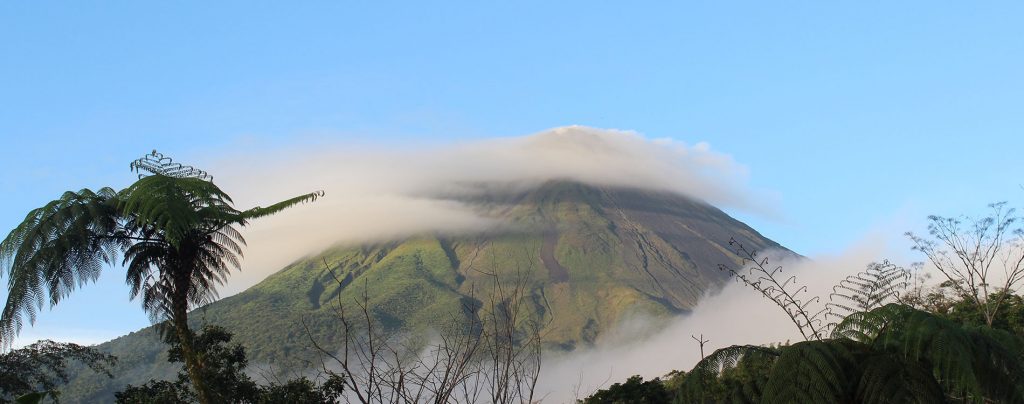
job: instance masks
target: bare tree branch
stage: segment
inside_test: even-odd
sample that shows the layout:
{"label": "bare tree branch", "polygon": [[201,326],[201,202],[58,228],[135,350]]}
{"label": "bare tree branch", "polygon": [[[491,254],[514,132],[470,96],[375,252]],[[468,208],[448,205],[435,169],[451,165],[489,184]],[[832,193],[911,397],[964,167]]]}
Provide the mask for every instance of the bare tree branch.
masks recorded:
{"label": "bare tree branch", "polygon": [[1014,208],[1007,208],[1005,202],[989,204],[990,212],[986,217],[974,218],[965,216],[953,217],[929,216],[928,237],[919,236],[911,232],[905,234],[914,244],[913,249],[922,252],[933,266],[948,280],[948,284],[963,298],[976,306],[983,315],[987,324],[991,326],[1009,294],[1016,292],[1024,278],[1024,233],[1017,225],[1019,219]]}

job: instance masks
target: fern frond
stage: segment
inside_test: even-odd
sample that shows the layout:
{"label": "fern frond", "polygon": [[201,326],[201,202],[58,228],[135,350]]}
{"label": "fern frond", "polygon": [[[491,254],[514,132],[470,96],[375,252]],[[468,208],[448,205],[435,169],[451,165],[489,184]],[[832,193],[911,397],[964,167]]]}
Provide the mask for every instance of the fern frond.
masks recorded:
{"label": "fern frond", "polygon": [[851,373],[856,371],[854,355],[851,351],[851,344],[841,340],[823,340],[799,342],[782,350],[777,361],[773,366],[764,390],[763,402],[782,403],[798,402],[806,403],[842,402],[855,387],[851,384]]}
{"label": "fern frond", "polygon": [[138,225],[151,227],[162,235],[164,239],[173,245],[177,245],[192,232],[197,231],[210,233],[226,225],[238,222],[238,211],[231,207],[231,198],[213,183],[196,178],[178,178],[161,175],[152,175],[140,179],[120,193],[122,204],[120,208],[124,215],[131,216]]}
{"label": "fern frond", "polygon": [[858,402],[865,403],[918,403],[923,404],[942,403],[947,401],[942,387],[933,376],[930,370],[924,367],[918,362],[908,360],[902,356],[878,352],[874,352],[859,361],[858,365],[862,370],[856,383],[856,397]]}
{"label": "fern frond", "polygon": [[889,303],[899,301],[900,295],[909,285],[911,273],[904,268],[893,264],[887,261],[880,263],[870,263],[864,271],[847,277],[834,286],[828,306],[831,316],[837,317],[837,323],[850,314],[869,311]]}
{"label": "fern frond", "polygon": [[317,191],[299,196],[265,207],[256,207],[240,213],[241,223],[243,224],[248,220],[267,216],[275,214],[283,210],[301,203],[312,202],[325,195],[323,191]]}
{"label": "fern frond", "polygon": [[875,335],[869,342],[873,350],[897,355],[903,360],[925,365],[947,394],[954,397],[966,397],[979,402],[986,399],[1010,403],[1024,402],[1024,357],[1019,338],[1002,331],[979,327],[967,327],[932,314],[896,304],[890,304],[864,314],[861,318],[869,318]]}
{"label": "fern frond", "polygon": [[712,387],[720,381],[722,376],[743,367],[754,366],[768,367],[776,360],[779,354],[779,348],[751,345],[735,345],[717,350],[700,361],[686,377],[677,392],[678,402],[695,403],[714,402],[716,395],[727,394],[736,402],[756,402],[760,401],[760,385],[738,384],[732,384],[729,392],[713,391]]}
{"label": "fern frond", "polygon": [[5,267],[8,278],[8,298],[0,319],[0,338],[3,346],[8,346],[24,324],[23,315],[33,324],[37,312],[47,301],[51,307],[59,302],[76,288],[97,279],[104,264],[113,263],[118,251],[128,244],[119,226],[120,216],[117,210],[117,195],[112,189],[104,188],[96,192],[86,189],[76,192],[67,192],[60,198],[30,212],[26,217],[0,244],[0,263]]}
{"label": "fern frond", "polygon": [[179,178],[190,177],[205,180],[212,182],[213,177],[206,172],[197,168],[173,162],[173,159],[154,150],[150,153],[130,163],[130,167],[132,171],[140,172],[140,178],[146,176],[141,171],[149,172],[151,174]]}

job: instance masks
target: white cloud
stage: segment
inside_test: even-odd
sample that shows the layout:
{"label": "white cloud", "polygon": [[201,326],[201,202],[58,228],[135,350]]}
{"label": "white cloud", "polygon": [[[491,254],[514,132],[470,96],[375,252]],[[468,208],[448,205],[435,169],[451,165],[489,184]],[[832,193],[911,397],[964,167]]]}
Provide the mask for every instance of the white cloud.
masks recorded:
{"label": "white cloud", "polygon": [[[706,296],[692,312],[659,327],[657,322],[637,317],[627,319],[615,330],[602,337],[595,347],[561,355],[551,354],[545,359],[539,390],[541,395],[548,395],[544,402],[561,403],[573,402],[577,384],[579,398],[584,398],[598,389],[622,381],[637,373],[647,379],[662,376],[673,370],[689,371],[700,358],[699,345],[690,337],[703,335],[709,341],[704,347],[706,355],[720,348],[741,344],[764,344],[803,340],[798,330],[782,310],[750,288],[734,282],[719,292]],[[808,287],[807,296],[819,296],[822,301],[817,306],[823,308],[834,285],[843,278],[864,270],[867,264],[891,256],[893,252],[884,237],[869,237],[841,254],[794,260],[770,261],[772,265],[781,265],[788,275],[796,275],[800,284]]]}
{"label": "white cloud", "polygon": [[253,223],[244,232],[248,243],[243,273],[234,275],[224,294],[237,293],[298,258],[337,243],[355,243],[429,232],[460,232],[476,230],[495,225],[495,221],[456,201],[437,198],[444,195],[472,192],[478,184],[525,187],[551,180],[573,180],[597,185],[628,186],[677,192],[721,206],[762,212],[773,208],[754,205],[745,184],[748,171],[726,154],[715,152],[704,142],[693,146],[671,139],[651,140],[635,132],[570,126],[519,137],[500,138],[412,150],[399,149],[351,150],[324,148],[269,154],[229,156],[210,167],[220,185],[235,197],[236,204],[243,208],[321,189],[327,193],[323,199]]}

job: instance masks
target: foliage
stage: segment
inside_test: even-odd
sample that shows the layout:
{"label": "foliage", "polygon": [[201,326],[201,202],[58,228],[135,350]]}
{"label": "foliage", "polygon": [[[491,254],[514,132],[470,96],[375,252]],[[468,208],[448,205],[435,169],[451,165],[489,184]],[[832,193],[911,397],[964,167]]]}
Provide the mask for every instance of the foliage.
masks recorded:
{"label": "foliage", "polygon": [[[193,338],[194,349],[200,354],[204,361],[201,376],[209,386],[213,394],[211,398],[216,402],[229,402],[242,397],[252,397],[256,394],[255,385],[243,372],[248,364],[244,347],[240,345],[227,345],[233,336],[224,329],[216,326],[208,326]],[[168,361],[173,362],[184,362],[185,358],[181,345],[178,341],[171,339],[172,346],[169,350]]]}
{"label": "foliage", "polygon": [[[244,371],[248,363],[244,349],[240,344],[229,345],[232,335],[220,327],[208,326],[195,336],[196,347],[206,361],[202,374],[212,394],[211,398],[219,403],[251,403],[255,404],[292,402],[311,403],[334,403],[343,391],[343,382],[340,376],[328,372],[323,383],[319,385],[304,376],[281,383],[273,383],[263,386],[257,384]],[[128,385],[123,391],[114,394],[118,403],[170,404],[190,403],[198,401],[189,376],[183,369],[175,381],[153,380],[139,386]],[[172,363],[183,362],[180,344],[173,340],[168,359]]]}
{"label": "foliage", "polygon": [[57,387],[68,382],[69,375],[66,368],[70,362],[80,362],[95,371],[111,377],[110,370],[116,362],[116,358],[101,353],[92,348],[70,343],[60,343],[47,340],[43,340],[22,348],[0,354],[0,403],[10,402],[16,398],[21,402],[33,399],[41,399],[49,395],[56,395]]}
{"label": "foliage", "polygon": [[333,404],[343,391],[342,377],[331,374],[319,387],[315,382],[305,377],[301,377],[289,380],[281,384],[273,383],[265,387],[261,387],[257,403],[262,404],[290,403]]}
{"label": "foliage", "polygon": [[625,383],[616,383],[580,401],[581,404],[659,404],[669,402],[671,395],[660,378],[644,381],[642,377],[637,374],[628,378]]}
{"label": "foliage", "polygon": [[57,399],[58,401],[59,393],[51,391],[49,392],[35,392],[26,394],[16,398],[13,402],[16,404],[42,404],[47,397],[52,397],[56,403]]}
{"label": "foliage", "polygon": [[759,361],[768,368],[746,382],[752,395],[745,397],[750,402],[863,402],[867,403],[884,402],[933,403],[944,402],[1024,402],[1024,341],[1001,330],[961,325],[933,314],[898,304],[890,304],[870,311],[852,314],[837,326],[829,338],[773,348],[754,346],[734,346],[717,351],[698,364],[685,380],[677,398],[682,402],[712,402],[722,397],[713,394],[725,384],[726,371],[739,368],[744,361]]}
{"label": "foliage", "polygon": [[674,391],[674,401],[684,403],[711,403],[724,402],[747,403],[759,402],[768,372],[779,354],[779,349],[774,347],[751,346],[735,346],[719,349],[701,361],[677,383],[677,387]]}
{"label": "foliage", "polygon": [[77,192],[66,192],[61,198],[30,212],[23,223],[13,230],[0,245],[0,264],[7,267],[9,294],[0,322],[0,339],[7,346],[22,327],[22,311],[33,323],[37,309],[42,309],[45,299],[52,305],[57,303],[77,286],[97,279],[103,263],[114,263],[112,249],[119,247],[115,239],[107,237],[117,229],[117,211],[116,192],[108,187],[95,192],[87,189]]}
{"label": "foliage", "polygon": [[[1024,402],[1024,340],[1008,332],[991,328],[996,312],[987,312],[960,287],[955,288],[963,298],[949,301],[944,293],[923,294],[920,285],[901,295],[910,286],[911,272],[886,262],[871,264],[865,271],[847,278],[834,288],[825,312],[841,319],[829,327],[818,327],[809,305],[814,299],[801,300],[796,296],[807,289],[795,285],[795,276],[780,282],[781,268],[768,269],[766,259],[759,260],[740,245],[740,252],[747,252],[751,266],[746,272],[728,269],[737,279],[760,293],[784,310],[805,336],[805,341],[777,347],[734,346],[721,349],[701,360],[679,385],[675,400],[682,403],[729,402],[787,402],[804,403],[833,402],[899,402],[918,403],[951,402]],[[1008,294],[988,297],[1011,306],[1017,299]],[[932,314],[902,303],[930,306],[939,310]],[[829,328],[832,333],[826,338],[819,333]]]}
{"label": "foliage", "polygon": [[[949,282],[947,281],[931,288],[921,288],[903,298],[903,301],[912,306],[933,313],[961,324],[979,326],[987,325],[986,318],[977,305],[969,297],[958,297],[955,289],[949,286]],[[1018,294],[1007,294],[1002,291],[989,297],[989,300],[999,299],[1003,301],[1001,309],[992,320],[991,327],[995,329],[1003,330],[1024,338],[1024,297]]]}
{"label": "foliage", "polygon": [[954,217],[929,216],[928,237],[918,236],[911,232],[905,233],[914,244],[914,249],[923,253],[929,261],[947,280],[946,286],[953,288],[957,295],[976,307],[976,311],[982,315],[987,325],[991,326],[1002,308],[1006,298],[1014,293],[1024,281],[1024,230],[1017,225],[1020,219],[1013,208],[1006,208],[1006,202],[989,204],[991,211],[989,215],[978,218],[964,216]]}
{"label": "foliage", "polygon": [[194,393],[189,389],[187,375],[182,375],[186,377],[175,381],[157,380],[152,380],[142,385],[138,386],[128,385],[123,391],[115,393],[116,402],[120,404],[169,404],[190,403],[195,401]]}
{"label": "foliage", "polygon": [[[1024,338],[1024,297],[1018,294],[1008,294],[1001,292],[988,297],[991,299],[999,299],[1003,301],[1001,310],[992,320],[991,328],[1007,331]],[[960,323],[980,326],[987,324],[983,313],[976,306],[965,300],[961,300],[952,303],[946,315],[947,318]]]}

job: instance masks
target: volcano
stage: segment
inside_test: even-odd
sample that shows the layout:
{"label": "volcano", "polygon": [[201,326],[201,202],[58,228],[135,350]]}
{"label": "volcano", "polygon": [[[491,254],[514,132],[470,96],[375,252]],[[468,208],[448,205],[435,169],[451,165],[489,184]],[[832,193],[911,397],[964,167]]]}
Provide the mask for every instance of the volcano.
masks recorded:
{"label": "volcano", "polygon": [[[788,250],[710,204],[677,194],[624,187],[594,186],[572,181],[554,181],[515,191],[492,190],[452,197],[503,224],[487,231],[456,235],[428,234],[363,245],[340,245],[298,260],[245,291],[198,309],[190,315],[197,328],[204,322],[225,327],[248,350],[251,364],[270,364],[280,371],[301,370],[302,358],[309,358],[311,337],[328,345],[336,342],[339,326],[332,303],[366,299],[374,316],[387,327],[404,332],[421,332],[488,297],[486,287],[492,279],[525,279],[533,316],[543,319],[545,343],[550,349],[571,350],[591,345],[629,315],[640,314],[662,319],[689,312],[705,294],[719,290],[729,278],[718,266],[741,263],[729,241],[733,238],[750,250]],[[84,372],[67,386],[61,400],[72,402],[103,402],[127,383],[139,384],[151,378],[167,378],[177,370],[166,362],[166,348],[151,327],[100,345],[100,349],[120,357],[116,379]]]}

